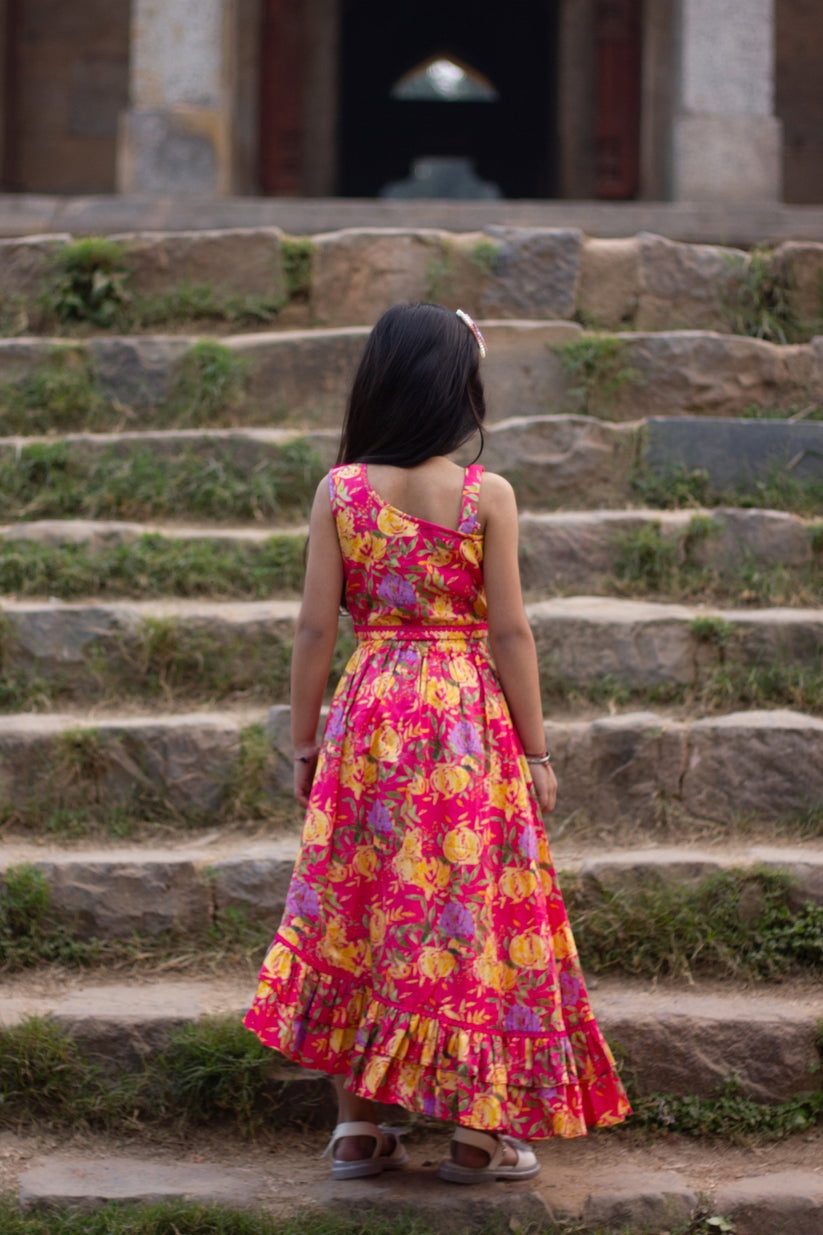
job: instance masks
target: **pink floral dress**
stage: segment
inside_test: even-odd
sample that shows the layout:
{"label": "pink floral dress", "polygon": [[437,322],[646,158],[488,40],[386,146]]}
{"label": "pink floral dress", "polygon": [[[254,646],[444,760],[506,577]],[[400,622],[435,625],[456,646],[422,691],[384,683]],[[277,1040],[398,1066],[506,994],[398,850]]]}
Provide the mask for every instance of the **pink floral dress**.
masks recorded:
{"label": "pink floral dress", "polygon": [[535,1138],[584,1135],[587,1126],[618,1123],[631,1112],[607,1046],[593,1017],[528,771],[488,649],[482,567],[483,545],[476,514],[482,466],[467,468],[459,530],[455,531],[401,513],[370,488],[365,464],[334,467],[328,482],[345,569],[347,600],[359,641],[333,697],[283,920],[263,964],[256,998],[244,1022],[263,1042],[303,1065],[343,1076],[353,1092],[461,1124]]}

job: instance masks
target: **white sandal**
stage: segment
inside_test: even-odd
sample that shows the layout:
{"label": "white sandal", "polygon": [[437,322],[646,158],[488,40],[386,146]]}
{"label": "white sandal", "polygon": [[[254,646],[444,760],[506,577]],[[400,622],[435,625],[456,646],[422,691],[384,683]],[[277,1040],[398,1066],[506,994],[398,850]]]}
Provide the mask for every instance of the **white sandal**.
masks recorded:
{"label": "white sandal", "polygon": [[[323,1155],[332,1157],[332,1179],[360,1178],[379,1174],[386,1170],[395,1170],[404,1166],[408,1160],[408,1156],[400,1141],[398,1131],[366,1121],[352,1121],[338,1124]],[[370,1157],[352,1160],[337,1159],[334,1155],[335,1147],[341,1139],[354,1136],[366,1136],[374,1139],[374,1148]],[[395,1146],[391,1153],[380,1155],[382,1136],[394,1136]]]}
{"label": "white sandal", "polygon": [[[523,1180],[531,1178],[539,1173],[540,1168],[537,1158],[528,1146],[508,1136],[493,1136],[467,1127],[457,1127],[452,1137],[452,1143],[471,1145],[484,1151],[490,1156],[487,1166],[476,1168],[463,1166],[452,1159],[443,1160],[437,1170],[438,1178],[450,1182],[466,1184],[495,1180]],[[507,1147],[515,1150],[517,1160],[513,1163],[502,1162]]]}

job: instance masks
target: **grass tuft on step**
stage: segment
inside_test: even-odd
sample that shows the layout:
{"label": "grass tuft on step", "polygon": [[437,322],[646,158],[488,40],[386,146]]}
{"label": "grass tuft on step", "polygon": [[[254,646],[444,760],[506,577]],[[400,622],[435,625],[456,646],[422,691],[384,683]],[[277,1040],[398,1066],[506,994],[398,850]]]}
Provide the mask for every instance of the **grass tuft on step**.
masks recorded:
{"label": "grass tuft on step", "polygon": [[243,520],[263,521],[285,516],[307,518],[317,485],[325,471],[312,447],[304,438],[286,442],[274,456],[250,469],[215,448],[212,454],[193,454],[184,450],[176,456],[160,457],[147,448],[122,456],[113,449],[84,461],[64,442],[33,442],[23,447],[18,458],[0,458],[0,519],[12,520],[58,518],[116,519],[142,521],[158,518],[192,518],[213,521]]}
{"label": "grass tuft on step", "polygon": [[59,597],[62,601],[88,597],[145,599],[166,597],[205,598],[212,600],[260,600],[298,594],[303,582],[305,536],[276,535],[262,542],[228,543],[215,539],[177,540],[160,534],[146,533],[130,543],[94,548],[82,543],[53,546],[18,540],[0,541],[0,593],[22,597]]}
{"label": "grass tuft on step", "polygon": [[[137,1206],[106,1204],[92,1211],[50,1208],[45,1212],[22,1213],[14,1199],[0,1200],[0,1229],[4,1235],[437,1235],[432,1226],[410,1214],[382,1216],[368,1212],[352,1218],[312,1208],[286,1217],[255,1210],[240,1210],[223,1206],[199,1204],[183,1200],[166,1201]],[[473,1223],[461,1228],[454,1235],[503,1235],[504,1227],[500,1224],[490,1225]],[[582,1227],[540,1223],[539,1235],[582,1235]],[[538,1229],[529,1223],[517,1228],[521,1235],[536,1235]],[[681,1235],[680,1230],[673,1230],[672,1235]]]}
{"label": "grass tuft on step", "polygon": [[807,901],[797,905],[788,873],[760,868],[719,872],[692,886],[655,881],[641,887],[628,887],[616,892],[605,891],[595,904],[583,902],[581,891],[569,881],[563,881],[573,930],[583,966],[592,973],[618,972],[646,978],[691,977],[697,974],[760,980],[778,980],[792,973],[823,973],[823,905]]}

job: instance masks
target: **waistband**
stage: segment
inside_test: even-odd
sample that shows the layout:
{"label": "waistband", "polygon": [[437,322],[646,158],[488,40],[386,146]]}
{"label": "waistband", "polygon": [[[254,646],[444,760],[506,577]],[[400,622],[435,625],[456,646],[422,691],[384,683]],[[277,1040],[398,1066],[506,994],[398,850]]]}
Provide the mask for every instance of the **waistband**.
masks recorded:
{"label": "waistband", "polygon": [[485,623],[476,623],[469,626],[452,625],[415,627],[406,625],[394,627],[355,627],[354,632],[359,642],[376,641],[433,641],[482,640],[487,636],[488,628]]}

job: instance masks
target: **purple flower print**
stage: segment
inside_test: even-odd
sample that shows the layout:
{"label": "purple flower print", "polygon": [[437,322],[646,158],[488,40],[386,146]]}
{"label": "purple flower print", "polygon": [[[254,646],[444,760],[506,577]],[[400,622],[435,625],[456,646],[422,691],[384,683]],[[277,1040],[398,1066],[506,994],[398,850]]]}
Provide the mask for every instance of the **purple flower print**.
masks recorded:
{"label": "purple flower print", "polygon": [[305,883],[293,883],[289,889],[286,904],[287,912],[292,915],[315,920],[319,915],[319,902],[316,892]]}
{"label": "purple flower print", "polygon": [[453,752],[459,756],[467,756],[480,757],[483,753],[483,746],[480,734],[476,726],[465,719],[456,723],[452,728],[449,735],[449,743]]}
{"label": "purple flower print", "polygon": [[523,854],[531,860],[536,860],[539,856],[538,838],[534,827],[529,823],[523,830],[520,839],[520,849]]}
{"label": "purple flower print", "polygon": [[561,973],[559,983],[564,1001],[567,1003],[576,1003],[580,994],[581,986],[580,978],[572,972],[566,971]]}
{"label": "purple flower print", "polygon": [[438,1105],[435,1097],[431,1095],[426,1095],[423,1100],[423,1113],[428,1116],[433,1117],[437,1115],[438,1111]]}
{"label": "purple flower print", "polygon": [[555,1086],[550,1087],[545,1087],[538,1090],[538,1095],[541,1100],[549,1102],[553,1101],[559,1096],[559,1087]]}
{"label": "purple flower print", "polygon": [[398,663],[406,666],[411,669],[416,669],[419,661],[419,654],[414,648],[406,647],[399,652],[397,657]]}
{"label": "purple flower print", "polygon": [[339,740],[343,733],[345,726],[343,714],[341,708],[337,708],[330,712],[327,721],[324,736],[326,740],[335,742]]}
{"label": "purple flower print", "polygon": [[541,1023],[536,1013],[531,1009],[522,1005],[514,1005],[508,1012],[503,1023],[506,1029],[515,1031],[538,1032],[541,1028]]}
{"label": "purple flower print", "polygon": [[368,814],[367,818],[370,825],[373,830],[383,835],[387,835],[391,833],[393,829],[393,822],[390,810],[386,804],[381,802],[375,802]]}
{"label": "purple flower print", "polygon": [[294,1022],[293,1031],[293,1045],[294,1049],[299,1049],[303,1044],[307,1035],[307,1024],[303,1018],[299,1018]]}
{"label": "purple flower print", "polygon": [[385,577],[378,586],[377,591],[379,596],[394,608],[409,609],[414,607],[416,600],[416,594],[413,586],[399,575],[392,574]]}
{"label": "purple flower print", "polygon": [[440,919],[439,927],[443,935],[449,938],[460,937],[467,939],[473,938],[475,933],[475,926],[473,917],[469,909],[452,900],[444,909]]}
{"label": "purple flower print", "polygon": [[355,1039],[355,1047],[362,1048],[367,1045],[369,1037],[369,1026],[365,1024],[361,1024],[357,1031]]}

